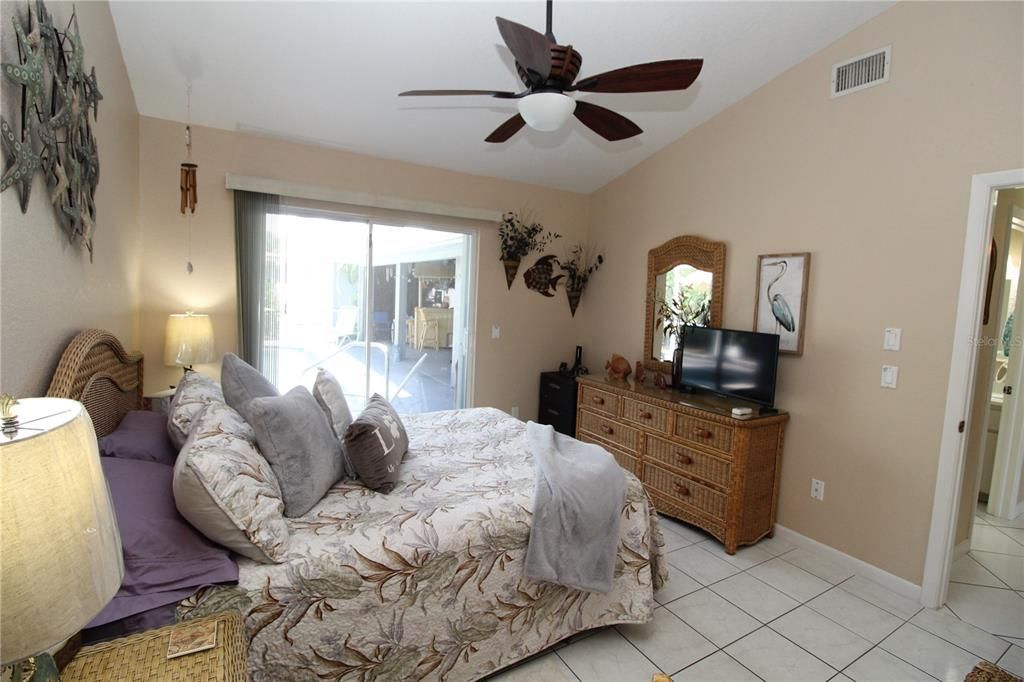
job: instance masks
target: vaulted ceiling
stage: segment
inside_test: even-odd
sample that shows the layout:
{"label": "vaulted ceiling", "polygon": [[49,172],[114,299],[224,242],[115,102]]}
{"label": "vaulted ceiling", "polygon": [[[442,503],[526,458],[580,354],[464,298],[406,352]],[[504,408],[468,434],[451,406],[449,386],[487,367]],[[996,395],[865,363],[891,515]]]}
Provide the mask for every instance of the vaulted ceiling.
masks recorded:
{"label": "vaulted ceiling", "polygon": [[[186,116],[186,83],[192,83],[192,122],[229,130],[246,131],[443,168],[585,192],[595,190],[891,5],[887,2],[555,2],[553,30],[560,43],[573,45],[584,56],[580,77],[627,65],[669,58],[705,58],[702,74],[689,90],[675,93],[576,95],[627,115],[646,132],[621,142],[607,142],[574,120],[552,134],[525,129],[504,145],[486,144],[483,138],[516,111],[514,102],[482,98],[397,98],[399,91],[421,88],[518,89],[511,56],[501,42],[494,20],[496,14],[544,31],[544,2],[111,2],[111,9],[140,114],[183,122]],[[822,73],[822,93],[826,96],[830,73]]]}

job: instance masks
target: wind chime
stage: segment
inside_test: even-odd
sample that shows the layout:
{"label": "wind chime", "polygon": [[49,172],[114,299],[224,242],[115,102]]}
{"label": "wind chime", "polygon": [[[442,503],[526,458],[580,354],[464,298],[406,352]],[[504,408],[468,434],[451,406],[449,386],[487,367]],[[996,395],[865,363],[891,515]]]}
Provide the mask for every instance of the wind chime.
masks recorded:
{"label": "wind chime", "polygon": [[197,164],[192,162],[191,104],[191,86],[187,87],[187,124],[185,128],[185,141],[187,153],[185,161],[181,163],[180,172],[180,212],[185,215],[187,209],[194,214],[196,210],[197,200]]}

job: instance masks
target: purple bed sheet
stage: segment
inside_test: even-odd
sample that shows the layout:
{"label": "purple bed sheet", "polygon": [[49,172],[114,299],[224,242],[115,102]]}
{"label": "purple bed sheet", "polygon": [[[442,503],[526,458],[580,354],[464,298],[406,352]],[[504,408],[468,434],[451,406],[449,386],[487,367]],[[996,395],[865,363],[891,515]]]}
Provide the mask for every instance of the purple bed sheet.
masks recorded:
{"label": "purple bed sheet", "polygon": [[93,628],[177,603],[205,585],[238,582],[238,568],[228,550],[209,541],[183,519],[175,507],[172,490],[173,468],[164,464],[133,459],[101,457],[114,505],[123,548],[125,572],[122,586],[113,599],[86,627]]}

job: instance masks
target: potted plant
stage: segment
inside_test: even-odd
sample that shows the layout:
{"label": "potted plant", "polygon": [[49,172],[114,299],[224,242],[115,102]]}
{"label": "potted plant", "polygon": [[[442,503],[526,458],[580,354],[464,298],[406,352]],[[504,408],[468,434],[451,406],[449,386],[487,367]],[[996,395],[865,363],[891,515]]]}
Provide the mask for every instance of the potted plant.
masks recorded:
{"label": "potted plant", "polygon": [[532,252],[542,252],[547,245],[554,240],[560,238],[560,234],[545,230],[542,224],[528,219],[524,220],[517,212],[511,211],[503,214],[499,229],[500,251],[500,259],[504,264],[507,283],[510,290],[522,259]]}
{"label": "potted plant", "polygon": [[591,254],[587,246],[582,243],[578,243],[570,251],[568,255],[559,261],[559,266],[566,275],[565,284],[565,289],[569,303],[572,316],[574,317],[583,291],[586,287],[590,277],[603,263],[603,256],[599,253],[595,256]]}
{"label": "potted plant", "polygon": [[710,323],[710,298],[707,292],[699,290],[691,285],[686,285],[679,290],[675,297],[669,300],[659,299],[656,326],[662,329],[664,335],[675,337],[677,342],[672,361],[672,386],[678,388],[682,386],[682,357],[685,338],[692,327],[704,327]]}

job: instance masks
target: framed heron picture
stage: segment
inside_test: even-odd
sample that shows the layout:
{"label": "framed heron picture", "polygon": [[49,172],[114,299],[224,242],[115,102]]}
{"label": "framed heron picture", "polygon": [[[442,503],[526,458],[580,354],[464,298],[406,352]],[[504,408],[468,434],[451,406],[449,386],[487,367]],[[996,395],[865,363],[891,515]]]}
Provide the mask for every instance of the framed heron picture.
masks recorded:
{"label": "framed heron picture", "polygon": [[780,352],[802,356],[811,252],[802,253],[758,255],[758,269],[754,319],[754,330],[758,332],[778,334],[780,338]]}

